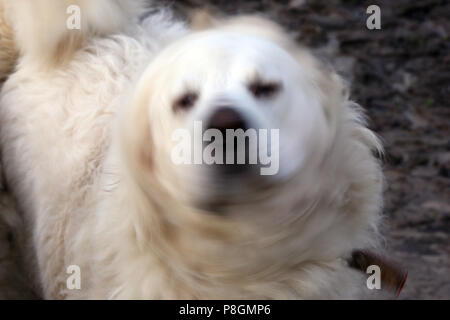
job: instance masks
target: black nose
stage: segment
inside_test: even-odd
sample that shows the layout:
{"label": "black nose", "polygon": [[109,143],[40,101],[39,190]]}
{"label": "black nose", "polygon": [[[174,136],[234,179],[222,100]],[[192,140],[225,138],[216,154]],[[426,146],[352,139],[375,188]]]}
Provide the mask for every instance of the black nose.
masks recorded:
{"label": "black nose", "polygon": [[[208,122],[208,129],[217,129],[222,133],[223,139],[223,165],[216,166],[217,172],[228,177],[231,175],[240,175],[249,171],[249,153],[249,141],[245,139],[244,153],[245,163],[238,163],[238,154],[243,150],[238,148],[238,138],[227,139],[226,129],[236,130],[241,129],[245,132],[249,127],[247,122],[244,118],[243,115],[231,107],[225,106],[226,107],[221,107],[214,112]],[[234,157],[233,163],[228,163],[226,162],[228,150],[228,145],[231,143],[235,144],[232,149],[234,154],[233,159]]]}
{"label": "black nose", "polygon": [[234,130],[241,129],[245,131],[248,129],[246,121],[240,113],[231,107],[221,107],[215,111],[209,120],[208,129],[217,129],[221,131],[224,136],[227,129],[232,129]]}

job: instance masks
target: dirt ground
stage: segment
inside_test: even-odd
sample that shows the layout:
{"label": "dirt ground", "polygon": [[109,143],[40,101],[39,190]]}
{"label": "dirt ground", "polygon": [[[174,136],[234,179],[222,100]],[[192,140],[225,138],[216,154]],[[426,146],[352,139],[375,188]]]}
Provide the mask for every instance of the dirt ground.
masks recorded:
{"label": "dirt ground", "polygon": [[[385,246],[389,256],[408,270],[408,281],[399,299],[450,299],[450,110],[447,99],[450,95],[450,2],[441,0],[412,1],[408,0],[381,1],[329,0],[324,1],[292,0],[249,0],[245,1],[229,0],[204,1],[198,0],[183,0],[169,2],[182,12],[188,7],[209,7],[211,12],[224,14],[249,13],[263,14],[278,21],[301,43],[313,48],[316,52],[332,62],[336,68],[352,85],[352,98],[366,108],[372,129],[380,135],[386,150],[384,169],[386,176],[385,205]],[[31,297],[21,280],[20,269],[16,269],[7,275],[0,273],[0,298]],[[14,256],[14,247],[9,234],[0,224],[0,264]],[[366,25],[366,7],[376,3],[381,9],[381,30],[367,30]],[[3,290],[9,283],[19,283],[18,287],[8,290]]]}

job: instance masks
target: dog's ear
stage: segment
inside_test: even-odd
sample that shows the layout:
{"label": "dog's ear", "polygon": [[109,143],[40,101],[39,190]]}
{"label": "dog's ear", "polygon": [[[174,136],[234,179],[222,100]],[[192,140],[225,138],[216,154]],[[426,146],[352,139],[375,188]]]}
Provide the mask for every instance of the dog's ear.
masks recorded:
{"label": "dog's ear", "polygon": [[136,94],[131,100],[129,107],[124,114],[120,129],[121,155],[130,174],[139,179],[147,173],[152,171],[153,165],[152,155],[153,143],[147,111],[150,97],[151,98],[150,89],[142,90],[138,89]]}
{"label": "dog's ear", "polygon": [[306,48],[303,48],[295,44],[291,46],[291,53],[301,66],[305,73],[306,73],[310,76],[312,81],[320,92],[319,98],[320,98],[325,116],[330,126],[333,124],[339,110],[338,105],[345,103],[348,98],[348,87],[341,77],[337,74],[332,66],[327,62],[316,57],[316,55]]}

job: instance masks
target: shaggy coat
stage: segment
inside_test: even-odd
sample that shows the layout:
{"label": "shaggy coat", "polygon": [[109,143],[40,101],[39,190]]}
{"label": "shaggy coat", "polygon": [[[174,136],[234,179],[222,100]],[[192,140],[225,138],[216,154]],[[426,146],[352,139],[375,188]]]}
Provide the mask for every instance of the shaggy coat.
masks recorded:
{"label": "shaggy coat", "polygon": [[[382,174],[374,153],[382,149],[374,134],[366,128],[361,109],[349,100],[342,80],[305,50],[292,42],[278,26],[260,18],[244,17],[208,24],[205,30],[190,31],[164,11],[151,14],[143,20],[138,17],[143,11],[138,1],[59,1],[36,0],[32,1],[4,1],[20,54],[19,65],[1,90],[0,125],[4,167],[9,184],[31,231],[31,249],[35,258],[36,280],[45,298],[197,299],[266,299],[355,298],[365,286],[365,279],[348,267],[345,261],[353,249],[376,244],[381,204]],[[211,181],[204,182],[187,168],[179,170],[170,162],[171,130],[179,126],[188,127],[193,118],[174,115],[171,103],[183,89],[182,78],[204,94],[191,114],[201,118],[211,111],[211,103],[219,87],[254,119],[285,130],[288,146],[282,149],[280,167],[282,178],[271,181],[266,188],[248,187],[246,200],[230,193],[224,214],[196,206],[194,200],[204,200]],[[264,103],[256,100],[241,88],[239,78],[253,61],[261,61],[243,77],[271,75],[283,83],[281,95]],[[66,5],[77,2],[82,12],[82,30],[68,30],[65,25]],[[73,264],[81,269],[81,289],[67,288],[68,269]],[[33,19],[35,12],[45,13],[46,19]],[[191,78],[201,68],[201,76]],[[257,109],[263,104],[274,108]],[[230,76],[222,77],[226,69]]]}

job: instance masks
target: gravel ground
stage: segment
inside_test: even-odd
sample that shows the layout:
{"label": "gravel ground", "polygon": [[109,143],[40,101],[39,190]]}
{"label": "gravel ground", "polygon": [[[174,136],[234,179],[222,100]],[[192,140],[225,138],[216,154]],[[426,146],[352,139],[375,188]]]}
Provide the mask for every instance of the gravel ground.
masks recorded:
{"label": "gravel ground", "polygon": [[[450,299],[450,111],[447,100],[450,95],[450,5],[449,1],[437,0],[412,1],[408,0],[380,1],[329,0],[325,1],[289,0],[250,0],[246,1],[228,0],[208,1],[183,0],[169,2],[182,13],[188,8],[208,7],[211,12],[220,14],[251,13],[263,14],[279,22],[301,43],[310,47],[333,63],[338,71],[352,83],[352,98],[366,108],[371,121],[371,128],[379,134],[386,148],[384,170],[386,175],[385,206],[385,222],[386,250],[389,256],[408,270],[408,281],[399,299]],[[25,284],[13,234],[0,220],[0,298],[34,297]],[[381,7],[381,30],[367,30],[366,25],[366,7],[375,3]]]}

